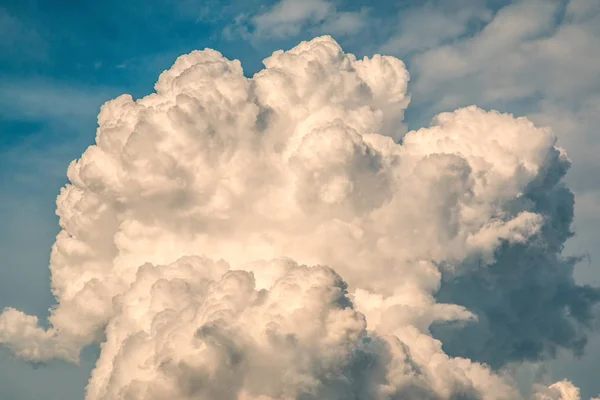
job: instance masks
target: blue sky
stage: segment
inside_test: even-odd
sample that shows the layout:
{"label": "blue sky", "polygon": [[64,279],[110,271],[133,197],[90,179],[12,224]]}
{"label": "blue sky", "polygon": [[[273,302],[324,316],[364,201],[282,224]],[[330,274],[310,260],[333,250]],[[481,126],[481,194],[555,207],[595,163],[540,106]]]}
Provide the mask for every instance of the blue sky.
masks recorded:
{"label": "blue sky", "polygon": [[[260,69],[261,60],[275,51],[320,34],[332,34],[346,50],[360,56],[383,52],[403,58],[411,73],[412,105],[406,115],[410,129],[426,125],[435,113],[474,103],[484,107],[530,116],[536,123],[552,126],[574,163],[567,181],[576,194],[576,237],[570,241],[567,252],[591,255],[591,262],[578,265],[575,276],[582,282],[600,284],[600,238],[597,228],[600,217],[600,184],[598,180],[600,140],[597,131],[600,102],[600,10],[597,0],[449,1],[270,1],[162,0],[140,1],[64,1],[5,0],[0,7],[0,212],[0,307],[11,306],[44,319],[53,301],[49,286],[48,256],[58,228],[54,202],[60,187],[66,183],[65,168],[93,142],[98,110],[104,101],[126,92],[137,98],[151,92],[159,73],[170,66],[177,56],[195,49],[216,48],[228,57],[240,59],[248,76]],[[62,364],[36,368],[11,358],[6,350],[0,351],[0,398],[5,399],[82,399],[86,379],[94,363],[95,351],[87,351],[80,367]],[[557,379],[567,376],[582,388],[583,397],[600,392],[593,367],[600,356],[600,337],[595,336],[581,360],[565,354],[546,366],[546,372]]]}

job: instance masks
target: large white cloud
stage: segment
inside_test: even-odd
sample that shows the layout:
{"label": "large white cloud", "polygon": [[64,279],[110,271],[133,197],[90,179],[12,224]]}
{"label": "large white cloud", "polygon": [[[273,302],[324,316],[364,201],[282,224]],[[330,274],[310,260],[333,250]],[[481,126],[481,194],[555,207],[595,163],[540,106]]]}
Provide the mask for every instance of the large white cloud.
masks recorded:
{"label": "large white cloud", "polygon": [[[135,101],[127,94],[103,105],[95,143],[67,170],[70,181],[57,199],[61,228],[51,255],[52,289],[58,301],[47,330],[38,326],[37,319],[10,308],[0,316],[0,341],[20,357],[37,362],[59,358],[75,361],[84,345],[102,342],[102,351],[88,388],[87,399],[271,399],[520,398],[509,382],[484,364],[445,355],[441,342],[430,335],[431,326],[474,327],[493,343],[495,330],[515,327],[494,313],[514,318],[509,289],[527,290],[533,280],[550,289],[550,295],[537,298],[538,306],[526,309],[520,317],[530,319],[515,343],[500,343],[504,348],[529,343],[542,346],[535,356],[543,357],[557,347],[571,348],[584,340],[597,290],[573,284],[571,261],[559,258],[562,245],[571,232],[572,196],[560,181],[571,163],[549,130],[538,128],[526,119],[470,107],[438,115],[429,128],[406,133],[402,120],[409,98],[406,92],[409,75],[400,59],[380,56],[359,60],[343,51],[331,37],[321,37],[265,59],[265,69],[246,79],[238,61],[230,61],[214,50],[197,51],[181,57],[159,77],[154,94]],[[462,296],[461,288],[483,279],[493,283],[482,298]],[[451,345],[461,336],[445,331]],[[557,336],[547,328],[569,327]],[[494,352],[501,366],[507,355]]]}

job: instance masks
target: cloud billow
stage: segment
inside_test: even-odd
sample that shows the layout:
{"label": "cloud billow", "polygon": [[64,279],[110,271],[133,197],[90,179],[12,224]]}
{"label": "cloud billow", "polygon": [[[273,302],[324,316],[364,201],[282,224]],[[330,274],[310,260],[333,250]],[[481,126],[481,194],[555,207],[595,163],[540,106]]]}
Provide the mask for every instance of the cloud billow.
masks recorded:
{"label": "cloud billow", "polygon": [[449,353],[485,362],[495,367],[501,367],[512,361],[539,361],[555,355],[558,348],[567,348],[580,356],[587,341],[587,335],[595,319],[594,308],[600,299],[600,292],[597,288],[586,285],[577,285],[573,278],[573,269],[579,257],[561,257],[565,241],[572,236],[571,227],[573,218],[574,196],[560,181],[567,169],[553,164],[554,168],[527,187],[521,197],[538,214],[544,216],[544,222],[538,234],[525,243],[504,243],[496,249],[493,263],[485,268],[476,268],[458,277],[448,274],[436,296],[439,301],[460,304],[478,315],[478,323],[458,328],[448,325],[434,326],[434,335],[440,339]]}
{"label": "cloud billow", "polygon": [[[561,182],[570,162],[550,131],[533,125],[529,120],[472,106],[436,116],[430,127],[407,133],[401,119],[408,104],[408,72],[400,59],[384,56],[360,59],[344,52],[331,37],[321,37],[286,51],[278,51],[264,61],[265,69],[246,79],[239,63],[209,49],[182,56],[158,78],[154,93],[136,101],[126,94],[106,103],[99,114],[96,142],[68,170],[69,181],[56,202],[61,228],[51,255],[52,288],[57,300],[45,331],[35,318],[8,307],[0,317],[0,342],[20,358],[40,363],[57,358],[76,362],[83,346],[101,343],[101,353],[87,388],[87,399],[366,399],[518,399],[520,395],[507,379],[492,368],[510,361],[550,355],[555,348],[581,349],[598,295],[597,289],[577,286],[572,279],[572,261],[559,258],[563,243],[569,236],[574,198]],[[536,389],[535,396],[576,390],[566,382]],[[507,339],[516,323],[520,334]],[[534,350],[519,353],[521,344]],[[463,343],[474,335],[482,340]],[[491,282],[482,295],[482,282]]]}

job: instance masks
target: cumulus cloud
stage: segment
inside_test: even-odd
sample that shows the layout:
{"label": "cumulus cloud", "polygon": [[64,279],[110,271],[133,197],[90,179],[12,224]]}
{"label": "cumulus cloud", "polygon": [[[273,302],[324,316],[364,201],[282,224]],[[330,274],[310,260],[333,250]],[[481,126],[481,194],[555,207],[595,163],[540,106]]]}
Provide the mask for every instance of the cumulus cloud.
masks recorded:
{"label": "cumulus cloud", "polygon": [[[84,345],[101,343],[101,354],[88,386],[87,399],[361,399],[517,399],[521,396],[495,367],[526,358],[512,350],[531,345],[537,358],[550,357],[556,348],[581,349],[599,290],[575,285],[571,276],[573,260],[560,258],[563,242],[569,237],[574,198],[561,182],[571,162],[548,129],[537,127],[527,119],[471,107],[437,115],[430,127],[407,133],[401,119],[408,104],[408,73],[401,60],[386,56],[358,59],[326,35],[286,51],[278,51],[264,61],[265,69],[246,79],[239,63],[209,49],[184,55],[159,77],[154,93],[136,101],[126,94],[104,104],[99,115],[96,143],[68,168],[69,183],[61,192],[56,205],[61,227],[51,254],[52,289],[58,301],[44,330],[35,318],[9,308],[0,315],[0,342],[24,359],[39,362],[59,358],[75,362]],[[482,332],[486,343],[472,342],[481,352],[471,358],[446,355],[445,345],[470,354],[456,343],[468,341],[473,332]],[[519,328],[513,341],[505,342],[506,332]]]}
{"label": "cumulus cloud", "polygon": [[[576,387],[568,380],[564,380],[545,387],[540,385],[535,388],[533,396],[534,400],[580,400],[580,390]],[[592,400],[598,400],[596,399],[589,399]]]}
{"label": "cumulus cloud", "polygon": [[[106,327],[107,339],[88,391],[88,398],[99,399],[134,398],[157,399],[173,398],[182,399],[298,399],[392,398],[401,394],[413,398],[436,398],[436,393],[451,385],[464,385],[464,393],[477,394],[472,381],[477,373],[487,373],[484,368],[472,366],[463,377],[447,369],[447,377],[432,376],[429,364],[419,368],[405,345],[392,338],[382,338],[367,332],[365,316],[353,309],[344,281],[329,268],[299,266],[288,260],[256,264],[258,275],[274,269],[279,277],[266,289],[256,290],[255,275],[246,271],[226,271],[227,266],[197,257],[187,257],[167,266],[145,265],[138,270],[136,280],[128,291],[114,300],[118,315]],[[490,377],[490,382],[504,388]]]}

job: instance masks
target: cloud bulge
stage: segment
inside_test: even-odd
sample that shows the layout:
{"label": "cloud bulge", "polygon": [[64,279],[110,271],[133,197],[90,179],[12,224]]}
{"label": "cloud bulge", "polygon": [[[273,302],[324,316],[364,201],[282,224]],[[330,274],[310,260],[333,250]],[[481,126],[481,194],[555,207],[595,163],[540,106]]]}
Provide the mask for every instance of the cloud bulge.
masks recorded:
{"label": "cloud bulge", "polygon": [[[579,353],[585,344],[600,290],[576,284],[571,276],[576,260],[560,256],[564,243],[572,233],[573,196],[561,181],[571,163],[551,132],[525,119],[473,106],[438,115],[429,127],[407,133],[402,118],[410,99],[407,90],[409,75],[401,60],[386,56],[359,59],[343,51],[331,37],[324,36],[264,59],[265,69],[246,79],[240,64],[209,48],[182,56],[158,78],[154,93],[136,101],[126,94],[104,104],[99,115],[96,143],[68,168],[69,181],[56,202],[62,230],[53,246],[50,265],[53,293],[58,301],[44,330],[35,318],[8,307],[0,317],[0,342],[17,356],[38,363],[58,358],[76,362],[83,347],[100,343],[101,354],[86,390],[86,399],[400,399],[517,399],[521,396],[501,368],[511,362],[547,359],[561,347]],[[579,391],[566,381],[532,389],[532,398],[577,399]]]}

